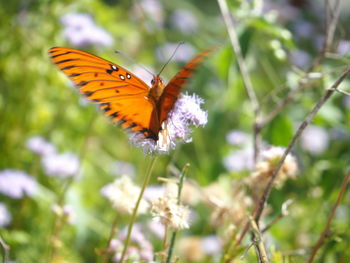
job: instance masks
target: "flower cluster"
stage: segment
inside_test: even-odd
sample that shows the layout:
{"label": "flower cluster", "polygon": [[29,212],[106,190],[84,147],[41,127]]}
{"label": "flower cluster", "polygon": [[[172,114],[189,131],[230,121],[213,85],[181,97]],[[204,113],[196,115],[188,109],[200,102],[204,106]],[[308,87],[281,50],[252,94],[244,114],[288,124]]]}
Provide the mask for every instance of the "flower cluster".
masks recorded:
{"label": "flower cluster", "polygon": [[211,235],[212,236],[207,236],[203,238],[196,236],[192,236],[184,238],[179,241],[179,252],[181,259],[185,262],[196,262],[203,261],[206,256],[215,254],[220,252],[222,244],[221,243],[217,236]]}
{"label": "flower cluster", "polygon": [[131,143],[144,149],[145,152],[155,152],[164,153],[168,152],[170,148],[175,148],[176,144],[182,141],[187,142],[191,142],[191,134],[192,130],[189,128],[192,126],[198,127],[199,126],[205,126],[207,122],[207,112],[201,109],[201,105],[205,101],[196,95],[182,94],[176,102],[173,110],[169,113],[168,118],[163,124],[162,129],[159,134],[159,138],[157,142],[152,139],[145,139],[144,134],[136,133],[132,134],[130,138]]}
{"label": "flower cluster", "polygon": [[[245,181],[250,187],[252,191],[252,194],[256,197],[260,196],[266,187],[275,169],[285,150],[284,148],[280,147],[270,147],[269,149],[262,151],[260,158],[255,167],[255,170]],[[288,154],[274,182],[274,187],[280,188],[288,178],[295,178],[298,171],[298,166],[295,157],[290,154]]]}
{"label": "flower cluster", "polygon": [[163,196],[152,201],[151,206],[151,213],[153,216],[155,221],[162,223],[164,225],[176,230],[179,229],[184,229],[189,228],[189,217],[190,213],[189,209],[185,206],[177,204],[177,199],[172,196]]}
{"label": "flower cluster", "polygon": [[35,136],[29,139],[28,139],[26,144],[28,149],[37,154],[41,156],[41,162],[45,172],[49,176],[55,176],[64,178],[74,176],[78,174],[80,167],[80,163],[79,159],[75,154],[71,153],[57,153],[56,147],[52,144],[43,138],[38,136]]}
{"label": "flower cluster", "polygon": [[[101,194],[105,197],[110,200],[114,208],[119,211],[123,213],[131,214],[135,206],[140,192],[140,188],[134,184],[128,176],[124,175],[117,179],[112,183],[105,186],[101,189]],[[145,213],[148,207],[148,203],[142,199],[137,213]]]}
{"label": "flower cluster", "polygon": [[[125,258],[127,262],[153,262],[154,253],[152,244],[147,240],[144,234],[144,229],[140,224],[136,224],[133,228],[131,235],[131,244],[128,248],[126,254],[126,258]],[[112,239],[110,245],[109,249],[115,253],[114,262],[119,262],[121,258],[122,251],[124,246],[123,242],[126,238],[127,233],[127,229],[125,227],[119,234],[116,238]]]}
{"label": "flower cluster", "polygon": [[84,47],[90,45],[108,46],[112,45],[113,41],[113,37],[103,29],[95,24],[91,16],[86,14],[74,13],[69,13],[61,17],[61,23],[65,26],[63,34],[66,39],[73,45],[77,47]]}
{"label": "flower cluster", "polygon": [[[227,184],[227,182],[220,183],[213,183],[205,188],[204,191],[206,198],[206,202],[212,209],[212,213],[210,219],[212,225],[216,227],[231,225],[232,224],[235,228],[242,225],[242,224],[247,217],[246,214],[249,209],[253,203],[250,197],[246,193],[242,185],[237,182]],[[230,187],[228,188],[228,184]]]}
{"label": "flower cluster", "polygon": [[25,196],[33,196],[37,191],[38,185],[35,179],[29,175],[24,172],[10,169],[0,171],[0,193],[15,199],[19,199]]}

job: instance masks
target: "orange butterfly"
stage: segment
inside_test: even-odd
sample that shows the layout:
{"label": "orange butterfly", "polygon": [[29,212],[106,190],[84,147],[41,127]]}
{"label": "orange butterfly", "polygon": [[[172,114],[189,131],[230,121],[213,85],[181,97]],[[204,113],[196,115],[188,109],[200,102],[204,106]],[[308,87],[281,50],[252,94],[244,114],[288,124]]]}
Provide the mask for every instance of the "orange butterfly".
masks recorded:
{"label": "orange butterfly", "polygon": [[182,88],[191,76],[194,70],[202,60],[212,52],[213,48],[206,51],[201,52],[184,66],[171,80],[165,87],[160,75],[155,75],[151,82],[151,87],[127,70],[120,66],[92,54],[75,49],[59,47],[53,47],[49,51],[52,60],[75,84],[79,88],[80,92],[93,102],[99,104],[105,115],[110,116],[114,122],[118,122],[122,128],[141,133],[146,137],[157,141],[159,137],[159,133],[162,129],[162,123],[167,119],[169,112],[173,109]]}

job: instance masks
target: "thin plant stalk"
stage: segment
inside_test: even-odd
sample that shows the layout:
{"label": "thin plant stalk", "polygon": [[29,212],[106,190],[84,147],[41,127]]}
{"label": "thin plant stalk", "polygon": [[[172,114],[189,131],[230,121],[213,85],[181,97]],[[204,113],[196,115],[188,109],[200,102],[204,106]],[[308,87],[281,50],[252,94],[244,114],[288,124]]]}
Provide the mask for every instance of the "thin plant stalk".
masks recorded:
{"label": "thin plant stalk", "polygon": [[147,171],[145,177],[141,190],[131,217],[130,223],[129,223],[127,235],[125,240],[121,258],[119,262],[119,263],[123,263],[124,260],[126,255],[127,250],[130,240],[132,229],[135,222],[136,221],[137,213],[139,206],[145,190],[150,180],[151,176],[157,157],[157,155],[152,156],[152,157]]}
{"label": "thin plant stalk", "polygon": [[109,259],[110,245],[112,239],[116,232],[116,228],[119,216],[118,217],[119,213],[117,213],[112,224],[111,231],[107,242],[107,246],[104,252],[105,252],[105,255],[103,260],[102,261],[103,263],[107,263]]}
{"label": "thin plant stalk", "polygon": [[[179,206],[181,203],[181,194],[185,176],[189,167],[189,164],[186,164],[182,170],[178,184],[178,188],[177,203]],[[171,238],[167,255],[166,263],[170,263],[176,238],[177,230],[173,231]]]}

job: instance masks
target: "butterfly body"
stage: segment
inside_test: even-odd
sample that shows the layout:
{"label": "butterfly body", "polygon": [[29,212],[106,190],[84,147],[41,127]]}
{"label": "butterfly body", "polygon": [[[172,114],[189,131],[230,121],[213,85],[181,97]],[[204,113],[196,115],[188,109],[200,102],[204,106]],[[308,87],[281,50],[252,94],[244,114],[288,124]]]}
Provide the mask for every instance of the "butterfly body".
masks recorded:
{"label": "butterfly body", "polygon": [[158,135],[162,128],[162,124],[167,118],[169,113],[173,108],[182,88],[192,74],[194,69],[205,57],[211,53],[211,49],[200,53],[186,64],[171,80],[167,85],[164,85],[162,78],[156,74],[151,81],[151,87],[129,71],[116,64],[89,53],[75,49],[59,47],[53,47],[49,51],[52,61],[71,79],[82,94],[88,99],[96,104],[100,104],[100,108],[104,111],[106,115],[111,117],[113,121],[120,124],[122,128],[141,133],[147,138],[158,140]]}

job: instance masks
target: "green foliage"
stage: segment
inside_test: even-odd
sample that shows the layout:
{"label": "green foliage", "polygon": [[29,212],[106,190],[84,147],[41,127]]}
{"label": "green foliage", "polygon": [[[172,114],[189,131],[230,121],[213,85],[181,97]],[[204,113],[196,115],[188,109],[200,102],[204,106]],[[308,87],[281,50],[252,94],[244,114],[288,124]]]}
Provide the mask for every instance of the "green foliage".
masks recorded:
{"label": "green foliage", "polygon": [[[220,11],[216,1],[123,1],[119,0],[39,1],[17,1],[4,2],[0,10],[0,143],[1,147],[0,170],[14,169],[26,172],[38,181],[38,191],[34,196],[14,199],[0,193],[0,199],[12,215],[12,222],[0,229],[0,237],[10,246],[10,260],[18,262],[100,262],[102,257],[95,252],[105,248],[115,214],[113,207],[100,193],[101,188],[115,179],[111,167],[113,161],[120,160],[131,163],[135,167],[136,175],[133,179],[138,185],[142,183],[149,159],[141,150],[129,144],[127,133],[118,128],[92,104],[87,103],[67,79],[51,62],[47,53],[48,49],[55,46],[76,47],[65,38],[62,16],[71,13],[89,14],[114,40],[110,46],[88,45],[80,48],[133,70],[133,63],[114,53],[117,49],[157,73],[164,63],[162,57],[169,57],[160,48],[170,43],[185,41],[194,50],[193,54],[210,46],[218,46],[218,50],[199,67],[185,92],[199,94],[205,101],[203,108],[208,111],[208,124],[203,128],[194,129],[192,142],[180,145],[169,154],[160,156],[152,176],[151,184],[158,184],[157,177],[173,177],[174,167],[179,170],[189,162],[188,180],[195,182],[204,194],[207,186],[219,183],[226,186],[222,193],[234,203],[234,187],[238,185],[247,192],[255,192],[243,181],[251,175],[251,171],[229,171],[223,162],[230,153],[247,147],[252,148],[254,113]],[[291,18],[272,0],[273,11],[261,9],[262,1],[232,1],[230,8],[235,21],[242,51],[260,106],[260,117],[264,118],[281,104],[290,92],[301,86],[305,86],[293,99],[262,131],[262,144],[287,147],[300,124],[326,91],[349,64],[349,55],[336,49],[338,43],[348,44],[349,4],[343,10],[330,53],[314,71],[320,74],[317,78],[307,77],[307,71],[320,52],[319,43],[324,37],[324,22],[319,13],[324,7],[319,0],[309,4],[311,8],[288,5]],[[327,142],[320,152],[312,152],[302,140],[292,149],[300,170],[295,179],[286,181],[280,188],[274,188],[268,201],[269,212],[263,219],[262,225],[269,223],[279,214],[283,203],[289,199],[293,199],[289,214],[272,226],[264,236],[269,238],[265,243],[271,262],[305,262],[322,231],[349,165],[350,121],[349,97],[337,92],[323,107],[312,123],[327,135],[309,139],[320,143]],[[242,262],[257,262],[254,249],[246,250],[250,244],[249,233],[242,246],[233,251],[223,251],[197,259],[192,258],[180,249],[181,239],[191,236],[203,237],[214,234],[221,238],[224,247],[229,247],[236,237],[227,236],[233,231],[231,222],[216,226],[211,221],[214,208],[203,201],[192,206],[195,216],[191,227],[178,233],[175,253],[181,257],[180,262],[220,262],[226,252],[237,259],[243,255]],[[34,136],[41,136],[53,144],[59,153],[72,152],[81,160],[81,170],[76,179],[49,177],[43,166],[41,157],[31,152],[26,146],[27,140]],[[331,231],[315,262],[350,262],[349,241],[350,231],[348,227],[350,194],[346,193],[332,223]],[[74,224],[64,222],[60,227],[57,240],[52,240],[58,217],[52,210],[52,206],[60,201],[71,206],[75,216]],[[197,27],[180,29],[172,19],[176,10],[189,11]],[[246,131],[250,141],[243,146],[230,144],[225,136],[232,130]],[[176,61],[170,62],[161,75],[168,81],[185,63]],[[162,241],[150,232],[147,236],[158,253],[162,248]],[[118,231],[126,227],[130,216],[119,214]],[[146,225],[152,217],[148,213],[138,220]],[[158,8],[151,3],[158,3],[161,8],[153,13],[146,8]],[[309,36],[297,31],[301,30],[311,26]],[[55,259],[49,259],[55,245],[57,249]],[[346,90],[350,81],[346,79],[340,89]],[[303,51],[303,56],[297,56],[297,51]],[[238,234],[243,228],[236,225]],[[251,213],[252,206],[243,213]]]}

